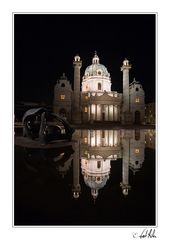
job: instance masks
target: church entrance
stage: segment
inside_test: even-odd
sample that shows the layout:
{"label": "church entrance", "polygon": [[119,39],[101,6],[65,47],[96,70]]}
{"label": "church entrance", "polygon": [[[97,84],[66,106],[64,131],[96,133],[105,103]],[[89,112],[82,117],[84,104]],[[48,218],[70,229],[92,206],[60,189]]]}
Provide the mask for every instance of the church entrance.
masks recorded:
{"label": "church entrance", "polygon": [[105,121],[105,112],[103,112],[102,115],[102,121]]}
{"label": "church entrance", "polygon": [[140,112],[139,111],[135,111],[135,123],[138,124],[140,123]]}
{"label": "church entrance", "polygon": [[66,118],[66,111],[63,107],[61,110],[60,108],[59,114],[60,116]]}

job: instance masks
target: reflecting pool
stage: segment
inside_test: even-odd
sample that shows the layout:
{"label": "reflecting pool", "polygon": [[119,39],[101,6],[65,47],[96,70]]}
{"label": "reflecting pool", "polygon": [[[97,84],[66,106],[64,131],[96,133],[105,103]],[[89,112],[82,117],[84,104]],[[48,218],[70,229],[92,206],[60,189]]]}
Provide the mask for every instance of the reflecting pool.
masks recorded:
{"label": "reflecting pool", "polygon": [[15,145],[14,169],[14,225],[50,225],[54,226],[69,225],[79,225],[92,226],[97,225],[110,226],[125,225],[129,226],[138,225],[156,225],[156,199],[155,194],[156,190],[155,165],[156,167],[155,150],[155,130],[137,129],[105,130],[96,130],[80,129],[75,131],[71,143],[61,142],[54,148],[32,148],[24,146]]}

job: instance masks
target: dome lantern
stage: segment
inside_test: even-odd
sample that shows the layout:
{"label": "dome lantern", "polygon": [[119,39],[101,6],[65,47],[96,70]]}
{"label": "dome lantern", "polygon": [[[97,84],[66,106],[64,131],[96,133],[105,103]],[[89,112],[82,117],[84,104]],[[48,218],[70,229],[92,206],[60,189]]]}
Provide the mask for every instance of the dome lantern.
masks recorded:
{"label": "dome lantern", "polygon": [[99,58],[97,54],[97,51],[95,51],[95,54],[92,60],[92,64],[99,64]]}

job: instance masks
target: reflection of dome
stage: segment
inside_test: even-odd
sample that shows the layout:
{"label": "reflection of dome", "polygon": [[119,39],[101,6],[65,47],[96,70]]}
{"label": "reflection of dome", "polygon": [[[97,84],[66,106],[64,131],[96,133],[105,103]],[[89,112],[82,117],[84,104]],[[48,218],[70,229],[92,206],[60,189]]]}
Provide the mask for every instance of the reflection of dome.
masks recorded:
{"label": "reflection of dome", "polygon": [[96,53],[95,54],[92,60],[92,65],[88,66],[85,71],[85,75],[84,73],[85,78],[89,76],[102,76],[109,77],[110,75],[107,70],[107,68],[103,65],[99,63],[99,58]]}
{"label": "reflection of dome", "polygon": [[96,199],[98,195],[98,190],[102,188],[106,185],[107,180],[109,179],[109,175],[101,176],[95,177],[97,176],[86,176],[88,175],[84,176],[84,181],[87,186],[91,188],[91,193],[94,199]]}

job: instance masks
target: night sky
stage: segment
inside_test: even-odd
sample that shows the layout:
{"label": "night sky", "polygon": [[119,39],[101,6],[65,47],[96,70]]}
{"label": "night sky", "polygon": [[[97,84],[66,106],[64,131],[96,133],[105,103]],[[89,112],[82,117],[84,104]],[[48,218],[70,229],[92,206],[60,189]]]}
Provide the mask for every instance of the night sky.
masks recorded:
{"label": "night sky", "polygon": [[33,101],[44,102],[52,104],[53,96],[53,89],[57,79],[65,72],[73,86],[73,68],[72,63],[74,56],[78,53],[83,61],[83,65],[81,69],[81,78],[84,74],[85,68],[90,65],[95,49],[100,59],[100,63],[106,66],[111,75],[112,86],[112,90],[122,92],[122,72],[119,71],[124,58],[128,58],[132,66],[130,73],[130,83],[134,78],[142,83],[145,93],[145,98],[146,102],[150,102],[155,101],[155,38],[155,14],[135,14],[131,15],[127,14],[122,15],[114,14],[74,14],[76,15],[68,14],[64,15],[56,14],[44,14],[40,15],[28,14],[15,14],[14,19],[14,74],[15,96],[15,101]]}

